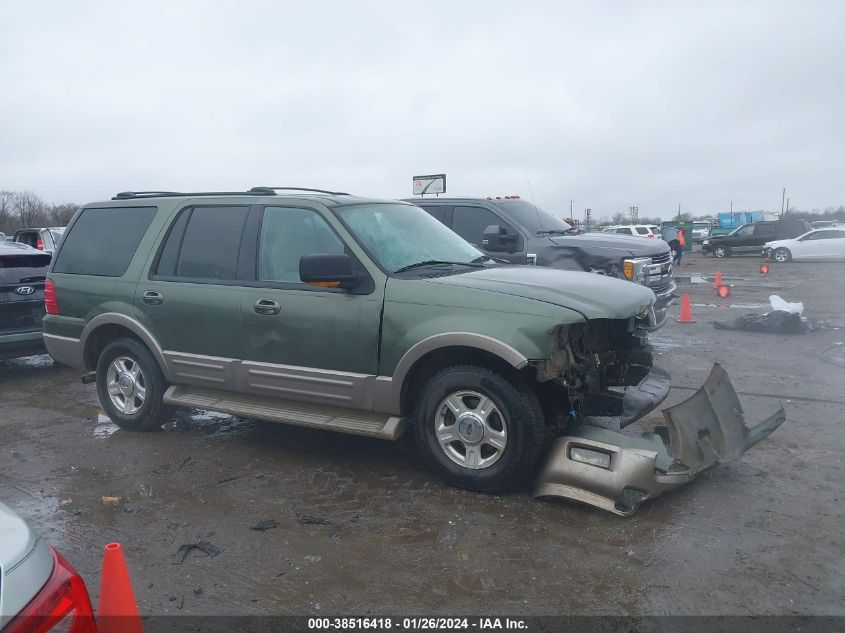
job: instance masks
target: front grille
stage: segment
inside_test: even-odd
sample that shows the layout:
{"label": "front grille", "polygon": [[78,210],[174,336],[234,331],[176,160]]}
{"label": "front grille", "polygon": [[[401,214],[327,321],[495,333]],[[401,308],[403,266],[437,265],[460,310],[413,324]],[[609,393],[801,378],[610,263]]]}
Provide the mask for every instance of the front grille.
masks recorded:
{"label": "front grille", "polygon": [[671,281],[665,281],[667,282],[657,285],[653,286],[649,286],[654,293],[658,295],[666,291],[671,287],[672,283]]}
{"label": "front grille", "polygon": [[653,264],[661,264],[668,263],[671,258],[671,252],[667,252],[661,255],[654,256],[651,258]]}

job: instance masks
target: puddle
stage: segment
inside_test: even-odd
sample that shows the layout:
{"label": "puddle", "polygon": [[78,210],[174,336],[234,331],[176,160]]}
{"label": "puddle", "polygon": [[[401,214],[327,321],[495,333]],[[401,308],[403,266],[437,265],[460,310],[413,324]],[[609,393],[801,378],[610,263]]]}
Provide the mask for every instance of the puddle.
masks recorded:
{"label": "puddle", "polygon": [[118,426],[113,423],[109,417],[102,413],[97,413],[97,424],[93,431],[93,437],[105,438],[110,436],[117,431],[120,430]]}
{"label": "puddle", "polygon": [[771,309],[771,305],[767,303],[765,304],[728,304],[706,303],[693,303],[691,307],[715,308],[719,308],[723,309],[727,308],[734,309]]}
{"label": "puddle", "polygon": [[198,430],[204,431],[210,437],[228,436],[233,433],[243,432],[254,426],[253,421],[223,413],[213,411],[194,409],[178,409],[173,419],[164,425],[165,431]]}
{"label": "puddle", "polygon": [[53,366],[54,362],[50,356],[46,354],[33,355],[35,356],[23,357],[9,360],[9,364],[26,367],[37,368]]}

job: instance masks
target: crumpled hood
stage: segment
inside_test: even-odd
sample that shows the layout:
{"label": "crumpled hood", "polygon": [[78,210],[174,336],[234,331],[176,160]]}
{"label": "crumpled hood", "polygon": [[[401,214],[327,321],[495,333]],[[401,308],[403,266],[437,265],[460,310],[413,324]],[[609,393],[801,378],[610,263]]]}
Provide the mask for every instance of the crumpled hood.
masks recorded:
{"label": "crumpled hood", "polygon": [[618,252],[620,258],[631,257],[649,257],[662,254],[668,250],[668,244],[659,238],[644,238],[608,233],[586,233],[575,235],[558,235],[549,236],[549,241],[557,246],[570,248],[593,249],[597,248],[610,249]]}
{"label": "crumpled hood", "polygon": [[427,279],[427,282],[495,292],[553,304],[579,312],[587,319],[601,318],[620,319],[637,315],[646,307],[655,303],[655,295],[649,288],[628,281],[591,273],[530,266],[503,266],[476,270],[467,273]]}

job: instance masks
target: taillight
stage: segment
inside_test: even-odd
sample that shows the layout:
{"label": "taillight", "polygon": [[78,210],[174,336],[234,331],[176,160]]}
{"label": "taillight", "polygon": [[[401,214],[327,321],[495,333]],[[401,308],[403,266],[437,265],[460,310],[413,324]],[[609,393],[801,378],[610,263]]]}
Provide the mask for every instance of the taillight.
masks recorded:
{"label": "taillight", "polygon": [[44,303],[47,314],[56,315],[60,315],[55,285],[52,279],[46,279],[44,290]]}
{"label": "taillight", "polygon": [[53,571],[47,582],[39,592],[15,618],[3,629],[3,633],[57,633],[61,632],[74,633],[93,633],[97,631],[92,608],[86,587],[82,579],[68,562],[56,551],[51,549],[53,556]]}
{"label": "taillight", "polygon": [[36,248],[39,250],[44,250],[44,245],[43,241],[41,237],[38,237],[37,240],[36,244]]}

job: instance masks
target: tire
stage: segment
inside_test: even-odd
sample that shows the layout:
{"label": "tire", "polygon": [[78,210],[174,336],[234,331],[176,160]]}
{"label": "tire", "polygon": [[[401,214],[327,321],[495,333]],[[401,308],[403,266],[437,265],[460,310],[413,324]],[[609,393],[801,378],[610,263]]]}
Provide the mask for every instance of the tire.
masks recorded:
{"label": "tire", "polygon": [[173,407],[164,404],[162,398],[167,385],[159,366],[147,348],[141,343],[133,339],[123,338],[109,343],[100,354],[97,365],[96,376],[97,389],[101,405],[112,421],[122,429],[134,431],[151,431],[157,430],[172,417]]}
{"label": "tire", "polygon": [[730,251],[727,247],[723,246],[717,246],[713,248],[713,253],[716,258],[730,257]]}
{"label": "tire", "polygon": [[785,263],[790,262],[792,258],[791,253],[788,249],[783,247],[778,247],[774,252],[772,257],[776,262],[781,263]]}
{"label": "tire", "polygon": [[[450,484],[475,491],[492,492],[503,491],[522,486],[533,473],[544,443],[545,422],[537,395],[525,386],[514,382],[487,368],[473,365],[462,365],[445,368],[427,381],[418,398],[413,421],[414,434],[419,449],[429,466]],[[487,415],[478,414],[483,408]],[[483,404],[482,397],[489,400]],[[455,438],[449,443],[447,437]]]}

